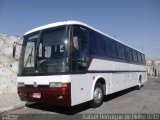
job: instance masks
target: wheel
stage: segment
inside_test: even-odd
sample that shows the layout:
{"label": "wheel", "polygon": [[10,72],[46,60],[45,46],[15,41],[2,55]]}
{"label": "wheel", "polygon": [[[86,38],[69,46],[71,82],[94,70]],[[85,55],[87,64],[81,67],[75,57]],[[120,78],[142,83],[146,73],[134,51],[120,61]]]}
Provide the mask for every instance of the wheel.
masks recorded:
{"label": "wheel", "polygon": [[93,94],[93,100],[91,102],[91,107],[96,108],[102,105],[103,103],[104,94],[102,84],[101,83],[97,83],[95,86],[95,88]]}
{"label": "wheel", "polygon": [[139,81],[137,86],[137,90],[140,90],[142,86],[141,78],[140,76]]}
{"label": "wheel", "polygon": [[26,101],[25,106],[28,107],[32,106],[34,103]]}

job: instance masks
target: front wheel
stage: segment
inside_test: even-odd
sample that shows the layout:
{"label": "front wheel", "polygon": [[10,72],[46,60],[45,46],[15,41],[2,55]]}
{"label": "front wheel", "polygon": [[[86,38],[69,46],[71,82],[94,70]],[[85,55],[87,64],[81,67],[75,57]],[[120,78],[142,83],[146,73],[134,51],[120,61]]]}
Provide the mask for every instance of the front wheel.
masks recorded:
{"label": "front wheel", "polygon": [[102,84],[101,83],[97,83],[95,86],[95,88],[93,94],[93,99],[91,103],[91,107],[96,108],[102,105],[103,103],[104,94]]}

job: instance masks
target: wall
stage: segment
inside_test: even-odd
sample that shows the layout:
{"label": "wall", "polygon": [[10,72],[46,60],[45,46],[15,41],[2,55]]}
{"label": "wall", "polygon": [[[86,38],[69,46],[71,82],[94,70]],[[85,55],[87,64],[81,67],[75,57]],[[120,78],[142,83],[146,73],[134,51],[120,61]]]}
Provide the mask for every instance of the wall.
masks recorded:
{"label": "wall", "polygon": [[160,77],[160,60],[154,60],[152,61],[146,61],[147,71],[148,76],[151,76]]}
{"label": "wall", "polygon": [[[17,36],[8,35],[4,34],[0,34],[0,94],[9,93],[15,93],[17,89],[16,90],[17,86],[16,88],[17,85],[16,80],[18,68],[18,63],[20,52],[21,47],[20,45],[22,42],[22,38]],[[16,48],[16,59],[12,58],[13,44],[15,42],[19,43],[18,44]]]}

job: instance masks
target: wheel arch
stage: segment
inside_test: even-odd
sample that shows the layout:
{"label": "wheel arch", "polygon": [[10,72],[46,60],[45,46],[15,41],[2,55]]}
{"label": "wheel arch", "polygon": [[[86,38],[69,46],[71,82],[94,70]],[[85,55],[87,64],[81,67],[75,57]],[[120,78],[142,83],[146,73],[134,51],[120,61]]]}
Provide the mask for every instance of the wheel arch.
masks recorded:
{"label": "wheel arch", "polygon": [[92,83],[91,96],[92,100],[93,98],[93,94],[95,86],[99,81],[103,86],[103,92],[105,96],[106,92],[106,81],[102,75],[99,75],[95,77],[94,80],[93,85]]}
{"label": "wheel arch", "polygon": [[138,75],[138,82],[141,82],[142,84],[142,74],[140,72]]}

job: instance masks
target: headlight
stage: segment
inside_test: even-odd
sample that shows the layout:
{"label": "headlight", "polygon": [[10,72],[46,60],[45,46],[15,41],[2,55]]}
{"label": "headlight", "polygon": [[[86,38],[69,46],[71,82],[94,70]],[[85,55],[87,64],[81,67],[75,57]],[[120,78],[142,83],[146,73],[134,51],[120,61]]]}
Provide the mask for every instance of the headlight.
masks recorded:
{"label": "headlight", "polygon": [[67,83],[55,82],[50,82],[49,85],[49,87],[68,87],[68,84]]}
{"label": "headlight", "polygon": [[22,82],[18,82],[18,87],[24,87],[26,85]]}

